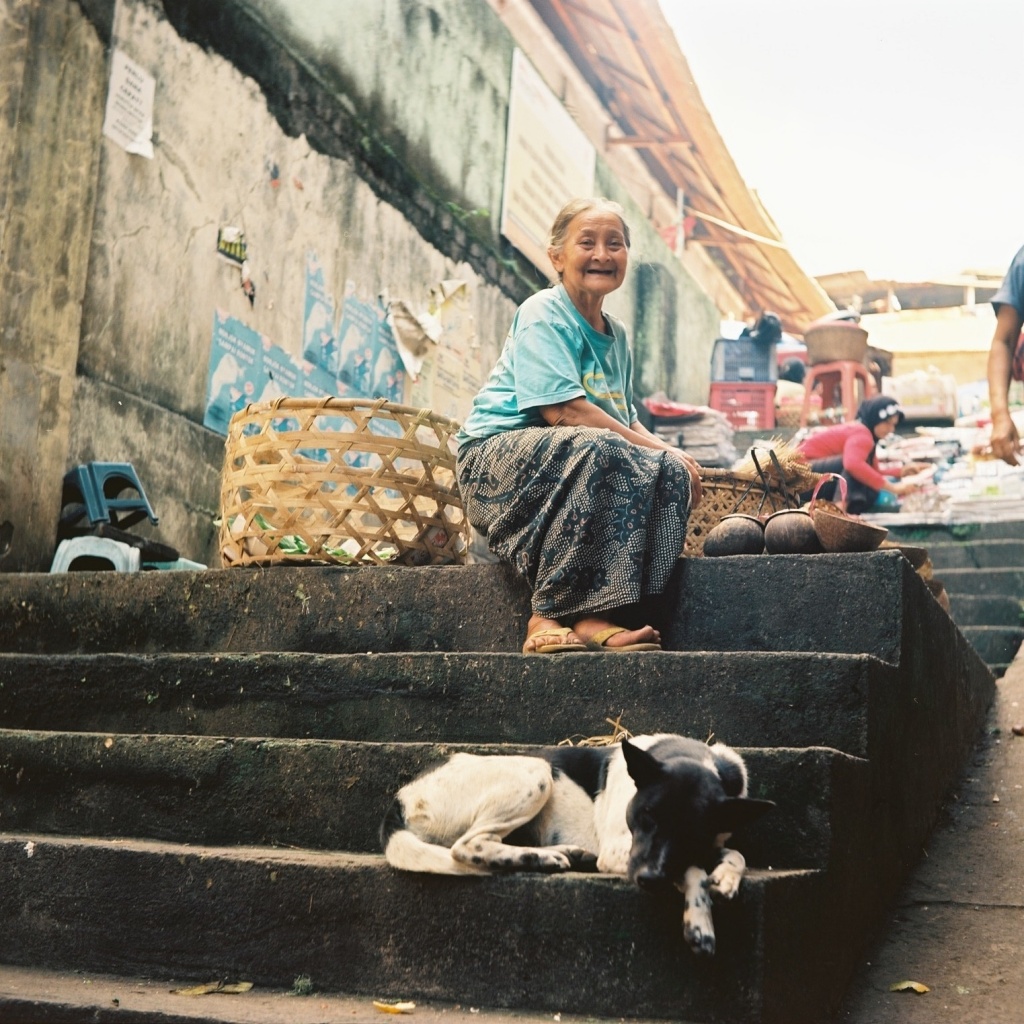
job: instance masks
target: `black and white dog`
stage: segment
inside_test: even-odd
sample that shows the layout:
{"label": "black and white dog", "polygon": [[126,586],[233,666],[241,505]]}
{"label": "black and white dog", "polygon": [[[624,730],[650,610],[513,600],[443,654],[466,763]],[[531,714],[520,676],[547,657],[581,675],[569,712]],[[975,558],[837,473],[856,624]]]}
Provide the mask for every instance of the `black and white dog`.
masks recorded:
{"label": "black and white dog", "polygon": [[535,756],[456,754],[400,789],[380,829],[386,860],[400,870],[453,875],[475,875],[514,871],[592,870],[625,876],[647,891],[675,887],[684,894],[683,934],[693,952],[711,954],[716,950],[710,896],[730,899],[737,894],[746,865],[741,854],[724,846],[731,833],[775,805],[770,801],[747,799],[747,770],[738,752],[718,742],[712,745],[673,734],[642,735],[610,747],[556,747]]}

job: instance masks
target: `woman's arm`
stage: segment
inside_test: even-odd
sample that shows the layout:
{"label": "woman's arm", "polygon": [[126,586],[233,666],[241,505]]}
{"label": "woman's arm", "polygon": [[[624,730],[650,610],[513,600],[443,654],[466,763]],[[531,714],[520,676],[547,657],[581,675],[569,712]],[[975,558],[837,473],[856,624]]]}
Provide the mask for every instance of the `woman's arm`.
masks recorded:
{"label": "woman's arm", "polygon": [[1012,304],[1005,303],[1000,306],[997,314],[996,325],[988,357],[987,372],[992,423],[990,443],[993,455],[1012,465],[1017,465],[1016,457],[1021,447],[1017,429],[1010,414],[1008,397],[1013,358],[1021,331],[1024,317]]}
{"label": "woman's arm", "polygon": [[865,427],[864,436],[859,432],[847,441],[843,453],[843,469],[855,480],[876,491],[887,491],[900,496],[917,489],[917,484],[900,481],[892,482],[868,461],[875,444],[870,436],[870,432]]}
{"label": "woman's arm", "polygon": [[584,426],[612,430],[633,444],[643,447],[668,451],[681,460],[689,472],[691,479],[691,507],[695,509],[701,500],[700,465],[682,449],[670,445],[635,421],[627,427],[581,395],[566,402],[539,407],[540,414],[549,426]]}

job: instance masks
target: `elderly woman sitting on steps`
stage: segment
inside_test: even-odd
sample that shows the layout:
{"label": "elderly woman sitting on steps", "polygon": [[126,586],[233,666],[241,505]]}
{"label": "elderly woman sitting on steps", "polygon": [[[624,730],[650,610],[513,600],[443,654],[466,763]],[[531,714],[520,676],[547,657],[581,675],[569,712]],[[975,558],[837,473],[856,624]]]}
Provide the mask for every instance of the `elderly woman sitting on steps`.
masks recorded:
{"label": "elderly woman sitting on steps", "polygon": [[517,310],[497,364],[478,395],[459,435],[458,480],[470,523],[486,533],[490,549],[528,582],[533,592],[524,654],[540,654],[601,648],[611,651],[660,650],[660,634],[650,624],[628,630],[617,623],[632,605],[663,592],[683,545],[689,514],[701,497],[700,467],[687,453],[664,442],[640,425],[633,403],[632,363],[623,322],[601,310],[605,297],[624,283],[631,237],[620,206],[603,198],[570,201],[553,222],[548,255],[561,283],[528,298]]}

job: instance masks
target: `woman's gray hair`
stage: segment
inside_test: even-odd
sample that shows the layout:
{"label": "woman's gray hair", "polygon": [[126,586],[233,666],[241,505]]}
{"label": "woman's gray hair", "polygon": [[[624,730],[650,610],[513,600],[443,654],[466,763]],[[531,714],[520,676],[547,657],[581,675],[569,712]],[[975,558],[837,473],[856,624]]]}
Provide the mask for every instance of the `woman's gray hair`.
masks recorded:
{"label": "woman's gray hair", "polygon": [[627,250],[630,245],[630,230],[622,208],[618,203],[603,197],[576,198],[568,202],[557,215],[551,228],[549,248],[559,252],[565,244],[569,226],[574,218],[582,213],[597,210],[607,211],[617,216],[622,224],[623,234]]}

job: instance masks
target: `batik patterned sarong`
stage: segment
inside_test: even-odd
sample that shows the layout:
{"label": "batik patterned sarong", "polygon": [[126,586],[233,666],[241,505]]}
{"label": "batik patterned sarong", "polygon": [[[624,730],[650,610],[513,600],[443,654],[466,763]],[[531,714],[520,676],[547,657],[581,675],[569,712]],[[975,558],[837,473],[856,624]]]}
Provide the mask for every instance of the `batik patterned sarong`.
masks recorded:
{"label": "batik patterned sarong", "polygon": [[533,613],[560,620],[626,607],[663,592],[684,543],[690,503],[690,477],[681,461],[666,451],[635,446],[612,431],[585,427],[533,427],[501,433],[462,447],[458,461],[458,484],[470,523],[486,534],[490,549],[531,585]]}

